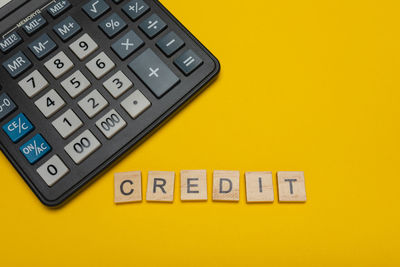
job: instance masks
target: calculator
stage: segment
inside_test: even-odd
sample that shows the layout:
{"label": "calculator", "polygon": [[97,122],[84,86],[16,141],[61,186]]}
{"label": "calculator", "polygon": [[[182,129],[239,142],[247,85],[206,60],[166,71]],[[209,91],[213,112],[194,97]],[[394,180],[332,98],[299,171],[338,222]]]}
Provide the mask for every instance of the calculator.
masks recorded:
{"label": "calculator", "polygon": [[0,0],[0,115],[0,144],[3,152],[43,204],[50,206],[60,206],[106,170],[110,166],[135,147],[211,82],[219,74],[220,66],[218,60],[157,0]]}

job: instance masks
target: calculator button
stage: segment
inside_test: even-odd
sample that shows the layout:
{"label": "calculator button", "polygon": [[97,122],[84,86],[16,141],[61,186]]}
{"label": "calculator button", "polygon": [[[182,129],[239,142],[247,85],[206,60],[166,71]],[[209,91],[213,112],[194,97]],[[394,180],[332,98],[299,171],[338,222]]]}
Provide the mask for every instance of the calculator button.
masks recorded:
{"label": "calculator button", "polygon": [[47,24],[47,22],[45,18],[39,14],[38,14],[24,24],[23,28],[25,32],[29,35],[31,35],[38,31],[42,28]]}
{"label": "calculator button", "polygon": [[18,33],[14,32],[13,32],[1,39],[0,44],[0,48],[3,53],[5,53],[9,51],[16,46],[22,42],[23,40]]}
{"label": "calculator button", "polygon": [[17,83],[29,98],[32,98],[42,91],[44,89],[48,87],[49,85],[48,81],[47,81],[37,69],[30,74],[19,82]]}
{"label": "calculator button", "polygon": [[85,33],[84,35],[83,35],[69,46],[70,48],[77,57],[81,60],[83,60],[90,55],[99,48],[98,47],[98,46],[89,35]]}
{"label": "calculator button", "polygon": [[52,89],[35,102],[35,104],[45,117],[48,118],[50,117],[58,111],[63,107],[64,107],[66,103],[65,102],[54,89]]}
{"label": "calculator button", "polygon": [[109,10],[110,8],[111,7],[102,0],[93,0],[83,6],[83,9],[86,14],[93,20],[97,19],[99,17]]}
{"label": "calculator button", "polygon": [[64,149],[71,158],[76,164],[79,164],[87,158],[99,148],[101,147],[101,144],[95,136],[88,130],[86,130],[66,146],[65,145]]}
{"label": "calculator button", "polygon": [[121,102],[121,106],[125,109],[132,119],[135,119],[142,113],[151,106],[151,104],[149,100],[138,90],[135,90],[131,95]]}
{"label": "calculator button", "polygon": [[50,146],[40,134],[37,134],[31,139],[26,143],[20,147],[20,150],[25,157],[29,162],[30,164],[34,164],[35,163],[49,152],[51,151],[51,147]]}
{"label": "calculator button", "polygon": [[96,125],[99,129],[105,136],[106,138],[110,139],[127,125],[126,123],[118,113],[113,109],[96,122]]}
{"label": "calculator button", "polygon": [[52,157],[45,163],[36,170],[49,187],[51,187],[52,186],[67,174],[69,173],[69,170],[62,160],[56,155]]}
{"label": "calculator button", "polygon": [[82,122],[76,114],[70,109],[63,114],[58,118],[52,122],[52,124],[61,136],[65,139],[67,138],[80,128],[83,124]]}
{"label": "calculator button", "polygon": [[115,13],[113,13],[113,14],[104,20],[99,24],[99,26],[106,35],[111,38],[113,37],[123,30],[127,25],[125,21],[118,15]]}
{"label": "calculator button", "polygon": [[66,11],[67,9],[71,7],[71,5],[69,1],[65,0],[58,0],[48,6],[47,10],[50,15],[54,18],[58,17],[60,15]]}
{"label": "calculator button", "polygon": [[123,6],[122,10],[134,21],[135,21],[138,19],[150,9],[148,5],[141,0],[133,0]]}
{"label": "calculator button", "polygon": [[86,64],[86,66],[93,75],[98,79],[100,79],[115,67],[115,63],[103,52],[102,52]]}
{"label": "calculator button", "polygon": [[3,66],[13,78],[17,77],[30,67],[32,65],[31,61],[27,58],[23,52],[19,51],[19,52],[3,63]]}
{"label": "calculator button", "polygon": [[176,58],[174,62],[185,75],[189,75],[191,73],[200,66],[203,62],[201,58],[191,50],[187,50],[187,51],[177,58]]}
{"label": "calculator button", "polygon": [[161,49],[166,56],[170,56],[173,54],[183,46],[184,46],[185,43],[184,42],[181,38],[179,38],[175,32],[171,32],[169,33],[163,37],[157,42],[157,46]]}
{"label": "calculator button", "polygon": [[130,56],[133,53],[139,49],[144,43],[142,39],[133,31],[131,30],[120,39],[112,45],[112,48],[115,53],[123,60]]}
{"label": "calculator button", "polygon": [[49,54],[57,48],[57,44],[46,34],[44,34],[41,36],[33,42],[29,44],[29,48],[32,52],[38,59],[42,59],[43,58]]}
{"label": "calculator button", "polygon": [[14,143],[15,143],[19,141],[28,134],[34,129],[34,127],[31,123],[25,116],[24,114],[20,113],[14,118],[2,127],[4,131]]}
{"label": "calculator button", "polygon": [[154,14],[148,18],[143,21],[139,26],[142,31],[150,38],[152,38],[154,37],[168,26],[166,24],[158,15]]}
{"label": "calculator button", "polygon": [[53,29],[57,34],[63,41],[67,41],[75,35],[81,30],[81,26],[70,16],[69,16],[62,21],[54,26]]}
{"label": "calculator button", "polygon": [[17,107],[10,97],[5,93],[4,93],[0,95],[0,120],[1,120],[7,116],[17,108]]}
{"label": "calculator button", "polygon": [[160,98],[164,94],[179,82],[179,78],[169,69],[167,65],[163,63],[159,57],[149,48],[146,50],[128,65],[134,72],[150,89],[156,96]]}
{"label": "calculator button", "polygon": [[74,67],[74,65],[70,59],[66,56],[64,52],[61,51],[56,55],[45,63],[44,65],[53,76],[53,77],[57,79]]}
{"label": "calculator button", "polygon": [[87,78],[78,70],[79,71],[74,72],[73,74],[63,81],[61,83],[62,86],[72,98],[75,98],[88,88],[92,85],[91,84]]}
{"label": "calculator button", "polygon": [[107,101],[97,90],[93,90],[92,92],[88,94],[88,95],[78,102],[78,104],[82,110],[86,113],[89,118],[93,118],[95,116],[100,112],[106,107],[108,106],[108,102]]}
{"label": "calculator button", "polygon": [[106,81],[102,84],[107,90],[115,99],[122,95],[124,93],[133,86],[133,84],[125,75],[122,71],[119,71],[116,73]]}

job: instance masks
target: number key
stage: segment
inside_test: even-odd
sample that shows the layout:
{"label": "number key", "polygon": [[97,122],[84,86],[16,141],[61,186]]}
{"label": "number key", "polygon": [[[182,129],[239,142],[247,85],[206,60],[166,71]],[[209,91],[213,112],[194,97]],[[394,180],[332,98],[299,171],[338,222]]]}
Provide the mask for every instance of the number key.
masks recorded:
{"label": "number key", "polygon": [[84,91],[91,86],[91,84],[87,78],[78,70],[69,77],[62,82],[61,83],[62,87],[66,90],[71,97],[74,98],[81,94]]}
{"label": "number key", "polygon": [[91,130],[86,130],[66,146],[65,145],[64,149],[71,158],[76,164],[80,164],[83,161],[93,153],[99,148],[101,147],[101,144],[95,136],[89,131]]}
{"label": "number key", "polygon": [[93,90],[92,92],[88,94],[88,95],[78,102],[78,104],[85,113],[87,114],[89,118],[93,118],[95,116],[105,108],[108,104],[107,100],[96,90]]}
{"label": "number key", "polygon": [[53,77],[57,79],[74,67],[74,65],[70,59],[66,56],[64,52],[61,51],[56,55],[45,63],[44,65],[53,76]]}
{"label": "number key", "polygon": [[69,47],[73,52],[80,60],[84,60],[86,58],[99,48],[98,47],[98,46],[88,34],[85,34],[82,36],[70,45]]}
{"label": "number key", "polygon": [[86,64],[86,66],[93,75],[98,79],[100,79],[115,67],[115,63],[103,52],[100,53],[100,54],[95,57]]}
{"label": "number key", "polygon": [[51,187],[52,186],[69,172],[69,170],[61,159],[56,155],[55,155],[51,158],[45,163],[40,167],[36,170],[42,178],[46,183],[47,185]]}
{"label": "number key", "polygon": [[106,137],[106,138],[110,139],[121,130],[126,126],[126,123],[118,113],[113,109],[96,122],[96,125],[100,130]]}
{"label": "number key", "polygon": [[69,109],[63,114],[58,118],[52,122],[52,124],[63,138],[65,139],[69,137],[71,135],[83,125],[82,121],[79,118],[71,109]]}
{"label": "number key", "polygon": [[66,104],[65,102],[54,89],[52,89],[35,102],[35,104],[47,119],[48,118],[50,117],[62,108]]}
{"label": "number key", "polygon": [[133,84],[125,75],[121,70],[116,73],[106,81],[102,84],[115,99],[122,95],[124,93],[133,86]]}
{"label": "number key", "polygon": [[33,98],[35,96],[39,93],[49,85],[48,81],[47,81],[37,69],[30,74],[18,83],[19,85],[29,98]]}

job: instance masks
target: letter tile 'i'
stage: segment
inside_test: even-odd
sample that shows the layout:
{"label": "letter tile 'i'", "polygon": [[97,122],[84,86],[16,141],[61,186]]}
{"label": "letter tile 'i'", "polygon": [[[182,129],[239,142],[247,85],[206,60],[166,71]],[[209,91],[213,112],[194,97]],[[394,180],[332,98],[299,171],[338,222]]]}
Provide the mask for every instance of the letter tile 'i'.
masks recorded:
{"label": "letter tile 'i'", "polygon": [[247,202],[274,202],[274,193],[272,177],[272,172],[245,172],[246,188],[246,192]]}
{"label": "letter tile 'i'", "polygon": [[278,194],[280,202],[306,202],[306,196],[304,176],[304,172],[277,172],[278,186]]}
{"label": "letter tile 'i'", "polygon": [[240,195],[240,186],[239,182],[240,176],[240,171],[214,171],[213,176],[213,200],[218,201],[239,201]]}

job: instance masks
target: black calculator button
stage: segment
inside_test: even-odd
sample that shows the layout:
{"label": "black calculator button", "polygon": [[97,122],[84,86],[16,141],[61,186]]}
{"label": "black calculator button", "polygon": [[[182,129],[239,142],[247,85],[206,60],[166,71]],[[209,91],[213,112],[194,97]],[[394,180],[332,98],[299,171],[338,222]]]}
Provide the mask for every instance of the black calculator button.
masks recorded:
{"label": "black calculator button", "polygon": [[91,84],[89,80],[83,75],[81,71],[77,70],[71,75],[63,81],[62,80],[61,85],[67,92],[71,97],[71,98],[75,98],[91,86]]}
{"label": "black calculator button", "polygon": [[16,105],[9,96],[5,93],[4,93],[0,95],[0,120],[1,120],[14,111],[17,107]]}
{"label": "black calculator button", "polygon": [[3,63],[3,66],[11,76],[12,77],[14,78],[18,76],[24,72],[32,65],[31,61],[27,58],[23,52],[20,51],[13,56]]}
{"label": "black calculator button", "polygon": [[35,70],[23,79],[17,83],[20,87],[25,93],[29,98],[32,98],[49,86],[48,82],[38,70]]}
{"label": "black calculator button", "polygon": [[98,140],[93,134],[90,130],[86,130],[66,146],[65,145],[64,149],[71,158],[76,164],[80,164],[82,162],[98,149],[101,147],[101,143]]}
{"label": "black calculator button", "polygon": [[35,104],[37,107],[46,118],[49,118],[66,105],[65,101],[64,101],[58,93],[53,89],[52,89],[44,95],[36,101],[35,100]]}
{"label": "black calculator button", "polygon": [[75,35],[81,30],[81,26],[70,16],[64,19],[64,20],[57,24],[53,27],[54,32],[64,41],[66,41],[73,37]]}
{"label": "black calculator button", "polygon": [[110,8],[110,6],[103,0],[92,0],[83,6],[82,8],[87,15],[93,20],[97,19],[98,18],[108,11]]}
{"label": "black calculator button", "polygon": [[128,65],[132,70],[150,89],[156,96],[160,98],[163,95],[168,91],[180,81],[178,77],[171,71],[167,65],[163,63],[161,59],[149,48],[146,50]]}
{"label": "black calculator button", "polygon": [[20,147],[21,152],[29,162],[30,164],[34,164],[48,153],[50,152],[52,148],[40,134],[36,134],[34,137]]}
{"label": "black calculator button", "polygon": [[113,137],[124,128],[125,128],[127,124],[119,114],[113,109],[107,113],[95,123],[98,128],[104,135],[107,139],[111,139]]}
{"label": "black calculator button", "polygon": [[38,14],[28,21],[23,27],[24,31],[29,35],[31,35],[35,33],[45,26],[47,23],[46,19],[42,16],[39,14]]}
{"label": "black calculator button", "polygon": [[124,100],[121,103],[121,105],[131,117],[133,119],[135,119],[147,109],[151,106],[151,102],[138,90],[136,90],[129,96]]}
{"label": "black calculator button", "polygon": [[113,13],[113,14],[104,20],[99,24],[99,26],[106,35],[111,38],[113,37],[122,31],[127,25],[125,21],[118,15],[115,13]]}
{"label": "black calculator button", "polygon": [[119,71],[116,73],[103,83],[103,85],[110,94],[116,99],[126,92],[128,90],[133,87],[133,85],[132,81],[128,79],[126,75],[121,71]]}
{"label": "black calculator button", "polygon": [[174,62],[185,75],[189,75],[190,74],[200,66],[203,62],[203,60],[196,54],[191,50],[189,49],[180,56],[176,58]]}
{"label": "black calculator button", "polygon": [[72,135],[75,132],[81,127],[84,126],[82,122],[76,114],[70,109],[69,109],[59,117],[52,122],[53,127],[54,127],[61,136],[65,139]]}
{"label": "black calculator button", "polygon": [[29,48],[36,57],[36,58],[41,59],[43,58],[52,52],[57,48],[57,44],[46,34],[44,34],[41,36],[33,42],[28,45]]}
{"label": "black calculator button", "polygon": [[152,38],[154,37],[167,27],[166,23],[157,15],[155,13],[148,18],[143,21],[139,26],[142,31],[150,38]]}
{"label": "black calculator button", "polygon": [[93,75],[98,79],[100,79],[113,69],[116,66],[114,62],[103,52],[99,54],[87,63],[86,66]]}
{"label": "black calculator button", "polygon": [[32,131],[33,131],[34,127],[32,124],[26,117],[23,113],[20,113],[10,121],[2,127],[4,132],[8,135],[12,142],[16,143],[26,136],[27,135]]}
{"label": "black calculator button", "polygon": [[48,6],[47,10],[50,15],[54,18],[58,17],[59,16],[65,12],[65,11],[71,7],[71,5],[69,1],[67,0],[58,0]]}
{"label": "black calculator button", "polygon": [[176,33],[172,31],[163,37],[156,43],[157,45],[163,52],[166,56],[170,56],[172,55],[181,48],[185,44],[183,40],[182,39],[178,37]]}
{"label": "black calculator button", "polygon": [[61,51],[45,63],[44,64],[48,71],[51,73],[53,77],[57,79],[70,70],[74,67],[74,66],[73,62],[69,59],[63,51]]}
{"label": "black calculator button", "polygon": [[132,54],[136,51],[142,46],[145,45],[143,41],[135,32],[131,30],[120,39],[113,44],[112,47],[113,51],[123,60],[130,56]]}
{"label": "black calculator button", "polygon": [[72,51],[80,60],[84,60],[86,58],[99,48],[97,44],[89,35],[85,33],[84,35],[83,35],[69,46],[69,47]]}
{"label": "black calculator button", "polygon": [[59,156],[55,155],[54,156],[50,158],[47,162],[42,165],[36,170],[41,177],[46,183],[49,187],[53,186],[53,185],[66,175],[70,171],[65,164],[60,158]]}
{"label": "black calculator button", "polygon": [[97,91],[99,90],[94,90],[91,92],[77,103],[80,107],[86,114],[89,118],[93,118],[94,117],[108,106],[109,104],[105,98]]}
{"label": "black calculator button", "polygon": [[135,21],[138,19],[150,9],[148,5],[141,0],[133,0],[123,6],[122,10],[129,16],[131,20]]}
{"label": "black calculator button", "polygon": [[0,44],[0,48],[3,53],[6,53],[19,44],[23,41],[23,40],[19,34],[15,32],[13,32],[1,39]]}

